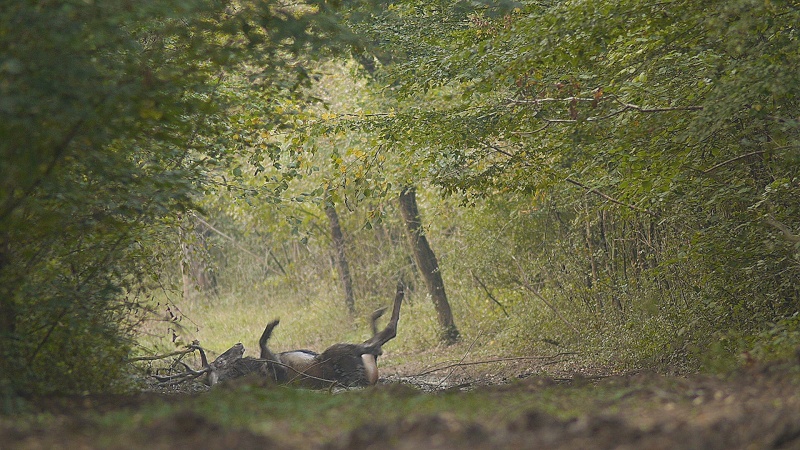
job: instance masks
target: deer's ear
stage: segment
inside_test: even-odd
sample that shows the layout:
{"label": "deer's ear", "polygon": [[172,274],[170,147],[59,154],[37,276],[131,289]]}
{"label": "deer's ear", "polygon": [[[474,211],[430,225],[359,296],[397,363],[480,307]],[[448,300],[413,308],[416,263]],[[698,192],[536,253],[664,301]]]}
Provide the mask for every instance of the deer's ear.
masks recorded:
{"label": "deer's ear", "polygon": [[371,354],[362,354],[361,356],[364,366],[365,374],[367,381],[369,385],[373,385],[377,383],[378,377],[378,370],[375,356]]}

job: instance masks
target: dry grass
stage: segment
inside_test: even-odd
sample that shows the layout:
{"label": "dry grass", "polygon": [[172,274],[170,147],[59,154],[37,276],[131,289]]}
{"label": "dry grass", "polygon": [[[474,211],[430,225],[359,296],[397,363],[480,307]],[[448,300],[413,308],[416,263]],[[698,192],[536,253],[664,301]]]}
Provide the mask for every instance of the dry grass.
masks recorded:
{"label": "dry grass", "polygon": [[[169,352],[196,339],[213,354],[222,352],[238,342],[244,343],[246,355],[257,356],[259,338],[267,322],[279,318],[281,322],[270,341],[271,347],[278,351],[292,349],[310,349],[319,351],[336,342],[360,342],[370,337],[369,314],[380,305],[390,306],[394,292],[387,292],[384,298],[366,299],[353,317],[348,314],[334,289],[316,297],[287,294],[266,297],[258,292],[242,293],[224,293],[218,296],[187,301],[177,298],[168,299],[164,293],[159,294],[159,305],[167,305],[179,317],[177,321],[151,321],[144,329],[140,340],[144,352],[154,353]],[[394,352],[400,355],[429,351],[439,347],[436,313],[431,303],[424,293],[417,292],[409,294],[401,309],[401,318],[397,338],[389,342],[384,349],[388,357]],[[462,343],[474,352],[505,353],[509,351],[501,342],[493,338],[504,324],[497,321],[487,321],[487,316],[471,314],[469,306],[454,300],[453,305],[455,319],[462,334]],[[383,317],[377,325],[382,326],[389,317]],[[173,331],[178,339],[173,344]]]}

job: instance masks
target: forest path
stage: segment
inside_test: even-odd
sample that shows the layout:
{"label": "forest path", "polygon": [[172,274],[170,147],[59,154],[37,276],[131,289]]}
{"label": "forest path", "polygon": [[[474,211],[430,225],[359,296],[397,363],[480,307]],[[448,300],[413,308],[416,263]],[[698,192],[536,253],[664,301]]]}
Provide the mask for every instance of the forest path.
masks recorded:
{"label": "forest path", "polygon": [[[364,440],[355,429],[350,440],[337,448],[377,448],[378,442],[400,442],[391,448],[483,449],[501,448],[600,449],[800,449],[800,366],[793,363],[756,366],[723,377],[699,374],[680,376],[644,372],[632,374],[561,377],[544,377],[521,372],[515,380],[492,386],[489,382],[498,377],[507,378],[507,373],[471,371],[478,376],[472,379],[466,374],[448,378],[446,389],[470,389],[483,392],[490,401],[494,396],[500,401],[510,395],[522,398],[536,391],[547,403],[532,406],[513,420],[490,422],[458,420],[446,413],[425,417],[372,431],[373,438]],[[422,388],[436,385],[436,379],[397,376],[401,379]],[[565,418],[556,410],[563,404]]]}
{"label": "forest path", "polygon": [[695,375],[680,376],[649,373],[577,376],[541,375],[542,366],[556,360],[527,359],[487,361],[465,365],[463,360],[430,366],[416,362],[389,364],[378,386],[366,389],[331,393],[265,386],[250,382],[219,386],[208,392],[184,392],[178,395],[147,393],[131,396],[93,396],[36,400],[38,411],[17,416],[0,416],[0,447],[16,449],[71,448],[189,448],[450,449],[652,449],[800,449],[800,366],[796,361],[750,367],[725,376]]}

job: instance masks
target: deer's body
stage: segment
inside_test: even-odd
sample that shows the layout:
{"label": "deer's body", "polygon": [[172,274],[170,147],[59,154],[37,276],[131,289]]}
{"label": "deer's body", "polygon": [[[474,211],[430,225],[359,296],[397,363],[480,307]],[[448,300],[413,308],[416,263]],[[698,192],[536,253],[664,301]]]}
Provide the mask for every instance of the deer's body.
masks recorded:
{"label": "deer's body", "polygon": [[266,344],[279,321],[270,322],[265,329],[259,342],[261,350],[261,359],[267,361],[274,369],[275,378],[278,383],[293,383],[312,388],[320,388],[335,384],[350,387],[374,385],[379,377],[377,359],[382,353],[382,345],[395,337],[399,318],[399,310],[404,294],[402,286],[398,286],[391,318],[384,331],[377,332],[375,322],[383,313],[385,309],[377,311],[371,316],[373,333],[373,337],[361,344],[338,343],[331,346],[320,354],[309,350],[295,350],[274,354]]}
{"label": "deer's body", "polygon": [[400,307],[404,294],[402,285],[398,285],[391,318],[383,331],[377,332],[376,321],[386,309],[376,311],[371,317],[373,337],[361,344],[339,343],[331,346],[319,354],[309,350],[293,350],[276,354],[269,349],[267,343],[279,321],[275,320],[267,325],[259,341],[261,353],[259,358],[243,357],[244,348],[240,342],[209,363],[202,347],[196,342],[191,345],[192,349],[199,350],[203,368],[197,372],[186,366],[187,372],[174,375],[153,375],[161,382],[176,383],[206,375],[206,384],[213,385],[224,381],[253,375],[282,384],[294,384],[311,388],[321,388],[336,385],[347,387],[374,385],[378,380],[377,358],[382,354],[382,346],[396,336]]}

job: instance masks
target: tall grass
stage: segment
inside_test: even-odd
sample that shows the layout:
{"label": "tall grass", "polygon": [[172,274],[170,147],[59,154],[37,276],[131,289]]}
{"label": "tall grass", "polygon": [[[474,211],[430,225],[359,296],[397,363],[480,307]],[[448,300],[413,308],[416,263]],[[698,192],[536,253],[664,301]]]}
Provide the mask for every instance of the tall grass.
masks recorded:
{"label": "tall grass", "polygon": [[[240,342],[246,347],[245,355],[258,356],[258,341],[267,323],[275,318],[281,321],[270,341],[270,347],[277,351],[296,349],[310,349],[319,351],[337,342],[362,342],[371,336],[369,315],[380,306],[391,306],[395,289],[388,289],[382,298],[357,299],[355,315],[348,313],[338,289],[333,282],[324,289],[314,289],[317,295],[285,289],[269,296],[264,289],[241,290],[234,291],[221,289],[218,295],[204,295],[191,299],[181,299],[178,294],[159,293],[154,300],[164,312],[168,306],[176,320],[153,320],[143,327],[140,340],[142,352],[167,352],[196,340],[213,355],[221,352]],[[435,309],[424,293],[417,291],[408,293],[402,307],[397,338],[389,342],[383,349],[388,357],[391,353],[404,354],[425,351],[439,346]],[[388,319],[388,313],[377,323],[382,328]],[[464,308],[458,307],[454,309],[458,317]],[[475,332],[466,331],[465,336],[469,339]],[[468,331],[472,326],[464,322],[464,326]]]}

